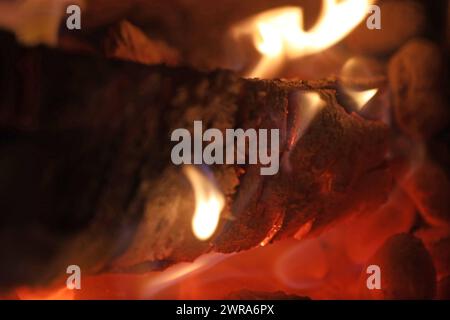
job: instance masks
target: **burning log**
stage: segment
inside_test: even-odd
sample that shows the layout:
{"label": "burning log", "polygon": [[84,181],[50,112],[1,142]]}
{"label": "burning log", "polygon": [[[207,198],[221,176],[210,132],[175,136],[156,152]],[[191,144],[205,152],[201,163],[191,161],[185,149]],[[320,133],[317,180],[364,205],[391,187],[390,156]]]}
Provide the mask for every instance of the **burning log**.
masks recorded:
{"label": "burning log", "polygon": [[[316,234],[345,215],[368,211],[383,202],[390,187],[391,177],[385,163],[386,129],[381,123],[364,120],[356,115],[347,113],[336,101],[336,83],[330,80],[317,82],[243,79],[230,72],[220,70],[206,74],[188,68],[150,67],[133,63],[69,54],[49,49],[24,49],[16,46],[10,37],[2,35],[4,48],[1,55],[0,84],[3,92],[0,99],[1,157],[1,207],[4,213],[0,219],[0,288],[8,288],[23,284],[44,284],[64,274],[68,264],[78,264],[84,272],[157,270],[179,261],[189,261],[208,251],[233,252],[267,244],[273,240],[294,236],[301,227],[308,223],[308,234]],[[213,238],[201,242],[191,229],[195,203],[193,189],[188,178],[170,160],[170,133],[179,128],[193,129],[193,120],[202,120],[206,127],[224,131],[228,128],[280,129],[281,170],[276,176],[260,176],[261,165],[211,165],[207,175],[197,170],[211,184],[202,186],[209,194],[213,184],[224,196],[225,202]]]}
{"label": "burning log", "polygon": [[433,136],[445,128],[448,123],[449,110],[444,92],[444,62],[440,48],[430,41],[422,39],[409,41],[391,60],[389,66],[389,80],[392,93],[392,101],[395,115],[399,126],[406,134],[417,140],[425,140]]}

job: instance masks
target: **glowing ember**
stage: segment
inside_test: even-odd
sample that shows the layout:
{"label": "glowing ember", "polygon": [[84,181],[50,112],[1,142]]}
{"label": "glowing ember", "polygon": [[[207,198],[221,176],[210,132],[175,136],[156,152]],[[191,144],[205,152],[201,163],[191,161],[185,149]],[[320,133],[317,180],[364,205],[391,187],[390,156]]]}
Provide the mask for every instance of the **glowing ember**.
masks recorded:
{"label": "glowing ember", "polygon": [[75,295],[74,289],[73,291],[65,287],[61,287],[63,288],[53,290],[49,289],[35,289],[21,288],[16,290],[16,293],[20,300],[73,300]]}
{"label": "glowing ember", "polygon": [[310,31],[306,32],[303,25],[303,9],[298,7],[284,7],[267,11],[252,18],[236,27],[233,33],[237,36],[248,34],[252,35],[255,46],[262,56],[257,66],[249,73],[249,77],[269,77],[275,73],[285,59],[293,59],[319,52],[337,43],[352,31],[366,16],[372,2],[371,0],[324,0],[321,14],[317,23]]}
{"label": "glowing ember", "polygon": [[311,230],[315,219],[312,219],[310,220],[301,226],[295,234],[294,237],[296,240],[300,240],[304,238],[308,235]]}
{"label": "glowing ember", "polygon": [[290,289],[302,289],[311,288],[319,285],[330,270],[330,263],[328,253],[320,240],[308,239],[289,248],[280,255],[275,263],[275,268],[274,273],[278,280]]}
{"label": "glowing ember", "polygon": [[281,228],[283,224],[283,221],[285,214],[284,212],[281,212],[277,217],[273,225],[267,234],[264,240],[260,242],[260,246],[263,247],[270,243],[275,236]]}
{"label": "glowing ember", "polygon": [[192,229],[196,237],[201,240],[206,240],[210,238],[216,229],[219,221],[220,215],[225,203],[224,197],[222,194],[209,179],[204,176],[199,170],[192,166],[185,166],[183,169],[193,187],[195,195],[196,206],[194,215],[192,221]]}

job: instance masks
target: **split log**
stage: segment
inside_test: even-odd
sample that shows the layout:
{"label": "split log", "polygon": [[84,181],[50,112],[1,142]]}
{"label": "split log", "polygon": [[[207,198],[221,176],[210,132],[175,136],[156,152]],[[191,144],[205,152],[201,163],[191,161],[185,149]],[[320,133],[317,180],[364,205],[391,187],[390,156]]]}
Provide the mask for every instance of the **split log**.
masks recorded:
{"label": "split log", "polygon": [[[247,249],[278,239],[294,236],[303,225],[308,224],[309,234],[315,234],[346,215],[367,211],[383,202],[390,188],[391,178],[385,162],[386,128],[383,124],[365,120],[354,114],[349,114],[336,101],[336,83],[331,80],[318,82],[242,79],[231,72],[220,70],[210,73],[202,73],[189,68],[171,68],[164,66],[145,66],[133,63],[64,53],[57,50],[41,48],[27,49],[18,47],[9,35],[0,35],[3,39],[0,59],[0,127],[1,131],[0,148],[0,207],[2,211],[0,218],[0,288],[9,288],[23,284],[33,285],[44,284],[65,274],[66,266],[78,264],[85,273],[107,271],[144,271],[160,269],[177,262],[191,260],[208,251],[230,252]],[[280,156],[284,164],[276,176],[261,176],[257,165],[216,165],[209,168],[227,200],[218,229],[209,241],[200,241],[192,234],[191,221],[194,210],[194,195],[188,180],[170,160],[170,133],[177,128],[192,128],[194,120],[202,120],[205,127],[222,129],[231,128],[280,128]],[[309,106],[297,96],[306,92],[318,93],[325,104],[296,144],[292,144]]]}

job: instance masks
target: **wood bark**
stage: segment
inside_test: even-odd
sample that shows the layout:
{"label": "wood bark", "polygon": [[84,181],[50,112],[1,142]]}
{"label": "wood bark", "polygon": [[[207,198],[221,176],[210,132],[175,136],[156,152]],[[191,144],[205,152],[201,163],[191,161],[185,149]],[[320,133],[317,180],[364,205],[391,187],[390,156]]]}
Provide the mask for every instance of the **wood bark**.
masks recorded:
{"label": "wood bark", "polygon": [[[8,288],[24,284],[45,284],[64,275],[67,265],[78,264],[85,273],[110,271],[123,272],[157,270],[180,261],[189,261],[208,251],[231,252],[247,249],[278,239],[317,233],[348,214],[367,212],[383,202],[390,188],[391,178],[385,160],[387,130],[383,124],[365,120],[354,114],[349,114],[336,102],[336,81],[326,80],[317,82],[243,79],[228,71],[220,70],[204,73],[185,67],[150,66],[66,53],[57,50],[42,48],[27,49],[19,47],[9,35],[2,34],[0,81],[0,165],[2,169],[0,175],[0,288]],[[227,200],[217,231],[209,241],[201,242],[192,234],[191,221],[195,204],[192,188],[180,168],[170,162],[170,133],[177,128],[192,128],[194,120],[202,120],[206,128],[280,129],[280,154],[283,164],[276,176],[261,176],[257,165],[216,165],[208,168]],[[296,144],[289,144],[297,134],[304,112],[309,106],[297,99],[298,94],[314,92],[320,95],[325,105]]]}

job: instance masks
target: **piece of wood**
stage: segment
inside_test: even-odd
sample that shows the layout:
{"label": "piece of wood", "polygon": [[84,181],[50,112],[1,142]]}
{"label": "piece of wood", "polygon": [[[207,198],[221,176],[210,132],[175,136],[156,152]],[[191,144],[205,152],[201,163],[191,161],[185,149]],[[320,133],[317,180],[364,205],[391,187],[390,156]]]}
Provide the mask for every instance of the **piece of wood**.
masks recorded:
{"label": "piece of wood", "polygon": [[124,20],[117,23],[110,28],[107,36],[104,41],[104,53],[107,58],[113,58],[142,63],[143,64],[165,64],[173,66],[178,65],[180,58],[178,52],[162,41],[156,41],[151,39],[138,28],[126,20]]}
{"label": "piece of wood", "polygon": [[[0,120],[1,140],[0,207],[3,213],[0,218],[0,289],[25,284],[44,284],[65,274],[67,265],[78,264],[85,274],[109,270],[123,272],[156,270],[180,261],[189,261],[208,251],[232,252],[251,248],[278,239],[294,236],[303,225],[308,224],[309,235],[315,234],[349,214],[367,212],[384,201],[392,182],[385,160],[387,130],[383,124],[365,120],[354,114],[347,113],[336,101],[336,83],[331,80],[315,82],[243,79],[228,71],[219,70],[211,73],[202,73],[189,68],[171,68],[163,66],[150,66],[66,53],[45,48],[27,49],[18,47],[9,35],[0,35],[3,39],[0,64]],[[194,120],[201,120],[207,128],[279,128],[281,133],[280,149],[283,165],[276,176],[260,176],[258,166],[217,165],[209,168],[227,201],[217,231],[209,241],[201,242],[192,234],[191,223],[195,202],[189,181],[170,160],[170,133],[177,128],[192,128]],[[324,105],[298,142],[292,145],[304,115],[310,106],[297,96],[308,92],[319,94]]]}
{"label": "piece of wood", "polygon": [[445,61],[441,49],[435,43],[421,38],[412,40],[403,46],[390,60],[388,70],[388,75],[392,104],[396,122],[401,130],[416,141],[427,141],[445,131],[449,123],[450,110],[445,92]]}

